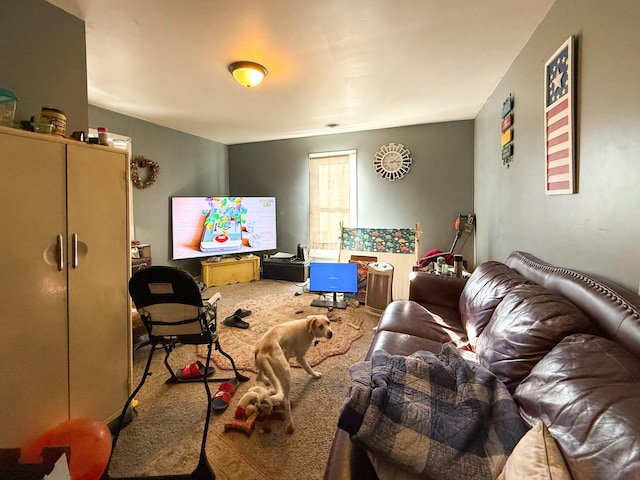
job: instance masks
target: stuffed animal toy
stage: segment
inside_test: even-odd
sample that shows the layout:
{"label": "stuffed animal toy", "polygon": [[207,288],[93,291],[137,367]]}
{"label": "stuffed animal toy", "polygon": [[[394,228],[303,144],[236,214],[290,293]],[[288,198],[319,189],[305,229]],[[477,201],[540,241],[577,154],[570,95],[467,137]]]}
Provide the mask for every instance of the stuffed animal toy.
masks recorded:
{"label": "stuffed animal toy", "polygon": [[[279,404],[275,406],[271,397],[275,392],[275,389],[270,389],[260,386],[254,386],[240,398],[233,419],[225,423],[223,431],[238,430],[249,436],[254,429],[256,421],[261,420],[261,433],[268,433],[271,431],[270,420],[284,420],[284,412]],[[290,406],[293,407],[293,402],[290,400]]]}
{"label": "stuffed animal toy", "polygon": [[[240,398],[233,419],[226,423],[224,427],[224,431],[233,430],[238,430],[243,432],[248,435],[254,430],[255,422],[259,419],[265,419],[272,413],[274,405],[270,397],[275,393],[275,389],[270,389],[260,386],[254,386]],[[267,426],[263,430],[268,431],[271,429]]]}
{"label": "stuffed animal toy", "polygon": [[258,418],[263,418],[269,415],[273,410],[274,405],[271,396],[275,393],[275,389],[270,389],[260,386],[254,386],[249,389],[249,391],[242,396],[238,403],[234,417],[240,419],[247,418],[256,413]]}

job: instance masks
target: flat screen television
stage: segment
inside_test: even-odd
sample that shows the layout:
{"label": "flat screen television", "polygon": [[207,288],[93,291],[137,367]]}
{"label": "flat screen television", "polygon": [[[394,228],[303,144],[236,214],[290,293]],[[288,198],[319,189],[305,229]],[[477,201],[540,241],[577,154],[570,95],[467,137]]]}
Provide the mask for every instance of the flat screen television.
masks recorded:
{"label": "flat screen television", "polygon": [[332,299],[314,299],[310,306],[341,308],[346,308],[346,301],[337,299],[337,293],[356,293],[358,290],[357,267],[357,263],[330,263],[310,262],[309,281],[309,288],[310,292],[322,294],[332,294]]}
{"label": "flat screen television", "polygon": [[173,260],[203,257],[244,254],[256,251],[275,250],[277,246],[276,223],[276,201],[274,197],[199,197],[173,196],[171,200],[171,228],[172,256]]}

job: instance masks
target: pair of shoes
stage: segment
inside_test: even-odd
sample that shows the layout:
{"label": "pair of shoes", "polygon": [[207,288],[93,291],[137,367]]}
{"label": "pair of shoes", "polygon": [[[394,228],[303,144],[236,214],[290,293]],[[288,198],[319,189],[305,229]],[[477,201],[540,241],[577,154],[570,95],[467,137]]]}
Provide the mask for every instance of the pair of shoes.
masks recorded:
{"label": "pair of shoes", "polygon": [[[192,363],[176,373],[176,376],[180,382],[190,382],[201,381],[205,375],[205,365],[199,360]],[[210,365],[206,374],[207,378],[215,373],[215,368]]]}
{"label": "pair of shoes", "polygon": [[240,308],[236,310],[233,315],[236,316],[238,316],[242,318],[249,316],[252,312],[249,310],[247,310]]}
{"label": "pair of shoes", "polygon": [[248,329],[250,325],[249,323],[244,321],[240,316],[236,315],[233,315],[228,317],[223,320],[223,324],[227,326],[245,329]]}
{"label": "pair of shoes", "polygon": [[233,327],[245,329],[249,328],[250,324],[241,319],[250,315],[252,311],[239,308],[232,315],[225,318],[222,323],[225,325]]}
{"label": "pair of shoes", "polygon": [[218,390],[212,399],[212,410],[217,413],[221,413],[223,411],[228,407],[231,400],[236,390],[239,385],[239,380],[234,378],[227,381],[221,383]]}

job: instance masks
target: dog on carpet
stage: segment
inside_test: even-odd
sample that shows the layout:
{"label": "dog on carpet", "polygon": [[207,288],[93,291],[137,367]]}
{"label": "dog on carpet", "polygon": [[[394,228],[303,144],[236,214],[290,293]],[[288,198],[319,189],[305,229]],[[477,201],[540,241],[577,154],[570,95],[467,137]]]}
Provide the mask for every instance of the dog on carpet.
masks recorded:
{"label": "dog on carpet", "polygon": [[322,374],[313,370],[306,360],[305,356],[312,343],[318,338],[332,339],[333,334],[328,317],[324,315],[310,315],[305,319],[293,320],[273,326],[261,337],[256,346],[254,356],[257,373],[256,379],[272,387],[276,391],[271,397],[274,403],[283,405],[287,433],[292,433],[294,429],[291,414],[291,406],[289,398],[291,387],[291,368],[288,360],[294,356],[300,366],[310,375],[315,378],[320,378]]}

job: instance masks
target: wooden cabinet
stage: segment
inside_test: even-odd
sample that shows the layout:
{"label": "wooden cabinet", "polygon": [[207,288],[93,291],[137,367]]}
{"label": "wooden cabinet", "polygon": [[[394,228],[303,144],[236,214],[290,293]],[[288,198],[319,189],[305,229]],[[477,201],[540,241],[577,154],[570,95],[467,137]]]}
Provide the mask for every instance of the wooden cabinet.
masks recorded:
{"label": "wooden cabinet", "polygon": [[0,290],[2,297],[0,304],[0,369],[3,386],[0,395],[0,448],[19,447],[68,418],[89,417],[109,421],[117,416],[130,391],[131,365],[131,326],[127,285],[130,269],[128,218],[128,153],[110,148],[91,146],[53,136],[36,134],[0,127],[0,203],[3,213],[3,227],[0,236]]}
{"label": "wooden cabinet", "polygon": [[206,260],[201,262],[202,272],[202,281],[207,287],[224,285],[243,282],[248,282],[260,279],[260,266],[259,257],[252,254],[240,257],[236,257],[222,258],[216,262]]}

